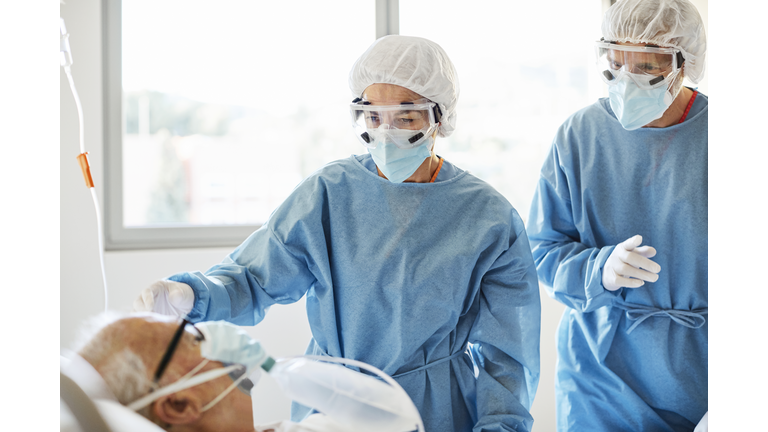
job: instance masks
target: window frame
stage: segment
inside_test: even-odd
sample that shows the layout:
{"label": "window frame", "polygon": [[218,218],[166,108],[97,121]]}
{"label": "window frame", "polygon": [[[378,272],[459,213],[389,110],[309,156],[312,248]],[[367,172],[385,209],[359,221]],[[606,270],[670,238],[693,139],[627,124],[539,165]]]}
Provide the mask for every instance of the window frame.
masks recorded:
{"label": "window frame", "polygon": [[[122,75],[122,0],[102,0],[103,109],[104,121],[104,180],[105,250],[167,249],[201,247],[230,247],[238,245],[262,225],[217,225],[195,226],[182,225],[176,226],[168,225],[153,227],[125,227],[123,223],[123,163],[122,154],[124,133]],[[375,14],[376,38],[391,34],[398,34],[399,23],[398,0],[375,0]]]}

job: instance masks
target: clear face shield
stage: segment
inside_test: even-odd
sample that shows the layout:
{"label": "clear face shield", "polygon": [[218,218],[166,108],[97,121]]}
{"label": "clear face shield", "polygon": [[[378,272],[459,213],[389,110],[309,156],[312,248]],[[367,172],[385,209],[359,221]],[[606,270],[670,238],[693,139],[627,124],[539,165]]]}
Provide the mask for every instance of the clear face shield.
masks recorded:
{"label": "clear face shield", "polygon": [[422,99],[397,105],[373,105],[364,100],[356,99],[350,106],[350,113],[355,134],[363,145],[368,148],[375,149],[379,143],[388,138],[400,149],[409,149],[420,145],[437,130],[440,112],[438,105],[426,99]]}
{"label": "clear face shield", "polygon": [[598,71],[603,81],[609,85],[614,85],[620,82],[622,77],[629,77],[641,90],[648,90],[670,85],[678,75],[682,67],[683,57],[680,50],[672,48],[663,48],[652,45],[641,46],[621,45],[598,40],[595,44],[595,49]]}

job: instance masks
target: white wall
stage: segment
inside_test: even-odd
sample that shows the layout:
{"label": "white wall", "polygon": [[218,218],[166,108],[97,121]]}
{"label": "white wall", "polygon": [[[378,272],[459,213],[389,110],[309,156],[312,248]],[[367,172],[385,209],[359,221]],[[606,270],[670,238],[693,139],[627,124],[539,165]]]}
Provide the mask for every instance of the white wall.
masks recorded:
{"label": "white wall", "polygon": [[[60,345],[67,348],[74,340],[78,326],[84,318],[99,313],[103,307],[103,298],[96,232],[96,221],[92,202],[75,158],[79,154],[78,123],[75,105],[63,71],[60,83],[61,180],[60,297],[61,318]],[[60,10],[69,31],[74,61],[72,72],[83,105],[86,149],[89,153],[94,181],[103,207],[103,151],[101,55],[101,5],[99,0],[67,0]],[[117,252],[107,252],[105,258],[111,309],[129,311],[133,300],[141,290],[155,280],[180,271],[203,270],[216,263],[229,252],[229,248]],[[564,307],[547,297],[542,289],[541,380],[532,411],[537,431],[555,431],[554,374],[556,357],[555,332]],[[267,350],[278,357],[303,353],[310,336],[303,300],[295,305],[273,307],[264,322],[249,331],[262,341]],[[289,417],[289,404],[268,378],[263,378],[254,397],[255,417],[263,421]],[[703,18],[707,22],[707,0],[694,0]],[[707,94],[707,77],[698,87]]]}

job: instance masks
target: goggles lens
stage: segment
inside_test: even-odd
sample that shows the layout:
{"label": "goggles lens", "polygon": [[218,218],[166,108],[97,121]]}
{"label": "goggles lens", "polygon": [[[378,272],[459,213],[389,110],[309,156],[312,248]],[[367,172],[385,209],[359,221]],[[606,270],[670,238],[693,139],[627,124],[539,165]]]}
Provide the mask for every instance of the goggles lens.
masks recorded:
{"label": "goggles lens", "polygon": [[621,45],[604,42],[597,42],[595,46],[598,72],[605,83],[612,85],[616,84],[622,75],[629,76],[640,88],[649,89],[659,87],[671,81],[678,72],[681,65],[678,63],[681,57],[678,49],[641,46]]}
{"label": "goggles lens", "polygon": [[412,148],[422,144],[434,131],[438,127],[435,118],[435,103],[424,100],[397,105],[372,105],[362,101],[350,104],[350,110],[353,128],[356,135],[362,144],[369,148],[375,148],[379,142],[387,138],[391,140],[400,148]]}

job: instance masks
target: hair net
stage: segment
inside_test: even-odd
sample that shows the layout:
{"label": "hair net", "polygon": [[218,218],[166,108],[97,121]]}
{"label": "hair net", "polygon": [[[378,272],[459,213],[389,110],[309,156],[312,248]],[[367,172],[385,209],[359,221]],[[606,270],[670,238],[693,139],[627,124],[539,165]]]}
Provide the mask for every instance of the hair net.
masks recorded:
{"label": "hair net", "polygon": [[703,77],[706,48],[706,36],[703,22],[695,6],[689,0],[620,0],[606,11],[602,25],[602,36],[608,41],[638,43],[652,43],[660,46],[680,49],[685,59],[684,68],[684,76],[696,84]]}
{"label": "hair net", "polygon": [[389,35],[376,40],[354,64],[349,76],[349,85],[354,97],[360,97],[365,89],[372,84],[379,83],[394,84],[408,89],[438,104],[442,113],[441,124],[438,130],[439,137],[447,137],[454,131],[456,122],[456,109],[459,93],[458,77],[452,63],[443,49],[435,43],[424,38],[395,35]]}

